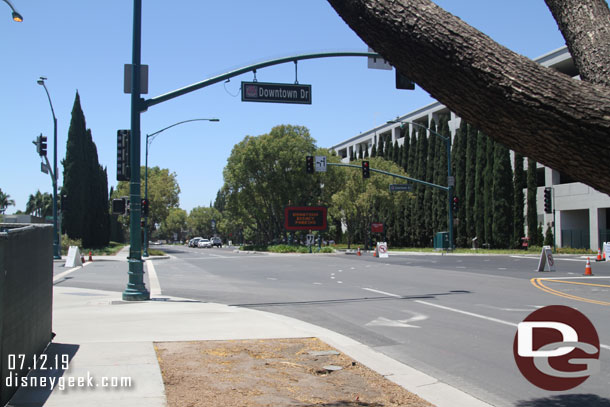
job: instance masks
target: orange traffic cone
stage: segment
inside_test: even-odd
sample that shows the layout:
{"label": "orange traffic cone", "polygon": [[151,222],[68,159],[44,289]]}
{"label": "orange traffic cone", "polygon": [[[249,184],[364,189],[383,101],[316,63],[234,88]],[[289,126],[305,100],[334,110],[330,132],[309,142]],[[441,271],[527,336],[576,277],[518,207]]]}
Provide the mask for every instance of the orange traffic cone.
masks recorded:
{"label": "orange traffic cone", "polygon": [[377,249],[375,248],[373,252],[373,257],[377,257]]}
{"label": "orange traffic cone", "polygon": [[357,250],[357,255],[360,256],[361,256],[361,252],[359,246]]}
{"label": "orange traffic cone", "polygon": [[591,266],[589,258],[587,258],[587,262],[586,264],[585,271],[584,275],[587,276],[593,276]]}
{"label": "orange traffic cone", "polygon": [[596,259],[597,262],[602,261],[601,249],[599,247],[598,249],[598,253]]}
{"label": "orange traffic cone", "polygon": [[90,262],[94,261],[92,259],[92,253],[93,252],[89,251],[89,257],[88,261]]}
{"label": "orange traffic cone", "polygon": [[603,255],[603,257],[602,261],[606,261],[606,252],[604,251],[602,255]]}

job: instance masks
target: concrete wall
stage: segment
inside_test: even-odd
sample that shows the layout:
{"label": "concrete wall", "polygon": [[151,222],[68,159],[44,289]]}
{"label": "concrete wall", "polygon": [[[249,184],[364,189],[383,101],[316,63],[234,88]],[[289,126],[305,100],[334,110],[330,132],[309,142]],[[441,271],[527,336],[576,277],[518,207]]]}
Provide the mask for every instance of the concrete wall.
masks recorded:
{"label": "concrete wall", "polygon": [[[17,388],[5,386],[6,378],[11,375],[19,374],[19,378],[26,374],[28,369],[33,363],[34,356],[42,354],[52,338],[52,280],[53,270],[52,225],[0,224],[0,369],[2,384],[0,388],[0,405],[6,404]],[[26,363],[23,370],[9,370],[8,355],[24,355]]]}

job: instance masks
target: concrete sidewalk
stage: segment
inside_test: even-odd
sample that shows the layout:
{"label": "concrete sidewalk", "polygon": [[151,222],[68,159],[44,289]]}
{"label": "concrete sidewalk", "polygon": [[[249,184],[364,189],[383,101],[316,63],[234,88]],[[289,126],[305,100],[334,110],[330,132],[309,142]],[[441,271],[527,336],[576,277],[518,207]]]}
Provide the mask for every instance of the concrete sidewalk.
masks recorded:
{"label": "concrete sidewalk", "polygon": [[[262,311],[164,296],[144,302],[126,302],[121,299],[122,293],[54,286],[53,330],[57,335],[47,352],[50,365],[59,369],[33,372],[27,377],[45,377],[49,380],[55,380],[55,386],[20,388],[8,405],[17,407],[46,406],[166,406],[163,381],[153,345],[154,341],[182,341],[316,337],[410,391],[440,407],[481,407],[489,405],[349,338],[326,329],[294,319]],[[62,357],[70,358],[69,370],[61,371]],[[121,378],[130,378],[130,387],[124,380],[121,388]],[[115,383],[118,387],[103,387]],[[59,362],[56,367],[54,354]]]}

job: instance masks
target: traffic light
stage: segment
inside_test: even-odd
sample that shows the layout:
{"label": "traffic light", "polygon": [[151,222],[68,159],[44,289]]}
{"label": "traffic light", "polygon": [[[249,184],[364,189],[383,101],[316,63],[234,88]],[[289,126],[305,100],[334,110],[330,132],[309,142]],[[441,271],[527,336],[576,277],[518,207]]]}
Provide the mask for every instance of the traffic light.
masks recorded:
{"label": "traffic light", "polygon": [[362,174],[363,178],[370,178],[370,172],[369,161],[362,161]]}
{"label": "traffic light", "polygon": [[130,181],[130,156],[129,152],[130,148],[129,142],[130,132],[129,130],[117,130],[117,181]]}
{"label": "traffic light", "polygon": [[458,197],[454,197],[453,199],[452,206],[452,210],[454,214],[457,213],[459,206],[459,201]]}
{"label": "traffic light", "polygon": [[149,213],[149,203],[147,199],[141,199],[141,212],[142,216],[147,217]]}
{"label": "traffic light", "polygon": [[314,172],[314,157],[312,156],[306,156],[306,172],[309,174],[313,174]]}
{"label": "traffic light", "polygon": [[544,209],[545,213],[550,214],[553,212],[552,207],[552,188],[548,187],[544,189]]}
{"label": "traffic light", "polygon": [[121,198],[117,199],[113,199],[112,202],[112,213],[115,214],[122,215],[126,213],[127,207],[127,202],[125,198]]}
{"label": "traffic light", "polygon": [[41,157],[47,155],[47,137],[41,135],[39,136],[40,142],[40,149],[39,154]]}

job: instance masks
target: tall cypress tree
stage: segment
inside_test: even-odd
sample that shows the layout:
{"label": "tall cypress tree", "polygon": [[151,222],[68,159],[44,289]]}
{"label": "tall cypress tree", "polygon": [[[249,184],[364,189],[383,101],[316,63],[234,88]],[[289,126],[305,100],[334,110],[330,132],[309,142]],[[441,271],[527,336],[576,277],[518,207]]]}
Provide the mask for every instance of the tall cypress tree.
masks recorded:
{"label": "tall cypress tree", "polygon": [[[420,184],[416,188],[415,210],[413,212],[413,220],[412,218],[414,238],[414,242],[419,248],[427,244],[426,240],[425,203],[425,187]],[[422,180],[426,180],[428,142],[427,135],[427,131],[424,129],[419,129],[417,143],[418,143],[417,154],[417,172],[415,178]]]}
{"label": "tall cypress tree", "polygon": [[79,95],[77,91],[75,98],[69,130],[66,151],[66,156],[62,163],[64,167],[62,194],[66,196],[65,200],[67,209],[64,213],[62,222],[63,228],[70,238],[82,239],[83,246],[88,248],[104,246],[108,243],[109,237],[108,188],[107,173],[99,164],[96,147],[92,138],[91,131],[87,129],[84,114],[81,107]]}
{"label": "tall cypress tree", "polygon": [[492,241],[494,246],[498,248],[510,248],[513,234],[513,189],[512,182],[513,176],[511,167],[509,150],[501,144],[496,143],[494,151],[493,178],[493,182],[492,193],[494,198],[493,205]]}
{"label": "tall cypress tree", "polygon": [[474,205],[476,209],[475,212],[475,232],[479,243],[485,243],[485,171],[487,159],[486,149],[487,145],[487,136],[483,133],[479,131],[477,135],[476,163],[475,170],[475,201]]}
{"label": "tall cypress tree", "polygon": [[381,134],[378,140],[377,155],[377,156],[381,157],[385,157],[384,152],[384,138]]}
{"label": "tall cypress tree", "polygon": [[466,191],[466,161],[467,125],[466,121],[462,119],[454,140],[453,148],[452,165],[454,165],[454,172],[456,180],[455,195],[458,199],[458,210],[454,217],[459,221],[455,240],[457,246],[464,247],[467,245],[467,241],[465,211],[464,207]]}
{"label": "tall cypress tree", "polygon": [[[443,231],[448,230],[448,221],[447,210],[449,205],[448,202],[448,196],[446,192],[436,190],[437,196],[436,200],[437,204],[436,209],[437,231]],[[447,146],[445,142],[439,140],[437,143],[437,173],[436,184],[438,185],[447,186]],[[450,117],[444,115],[439,118],[438,133],[447,138],[451,138],[448,121]]]}
{"label": "tall cypress tree", "polygon": [[398,142],[398,140],[395,140],[394,143],[392,151],[393,152],[392,156],[392,160],[398,165],[400,166],[401,165],[400,162],[401,157],[402,157],[400,148]]}
{"label": "tall cypress tree", "polygon": [[79,239],[83,237],[85,226],[85,218],[88,199],[88,191],[85,191],[83,187],[90,181],[88,170],[86,139],[87,136],[85,118],[81,107],[79,95],[77,91],[75,98],[71,115],[71,119],[68,134],[65,159],[61,161],[64,168],[63,173],[63,185],[61,193],[64,198],[65,206],[62,217],[62,229],[70,238]]}
{"label": "tall cypress tree", "polygon": [[[430,240],[432,238],[436,223],[434,208],[435,189],[425,186],[424,189],[424,214],[425,224],[424,235],[426,236],[426,240]],[[426,162],[426,177],[424,180],[428,182],[433,183],[435,179],[436,147],[438,137],[431,132],[428,141],[427,155]],[[433,119],[429,127],[431,130],[436,131]],[[425,241],[421,242],[425,245]]]}
{"label": "tall cypress tree", "polygon": [[408,173],[409,149],[410,151],[410,139],[408,133],[408,131],[403,140],[402,152],[401,165],[404,170]]}
{"label": "tall cypress tree", "polygon": [[476,210],[475,201],[475,196],[476,160],[477,138],[478,130],[471,125],[468,125],[468,128],[466,144],[466,160],[465,169],[466,173],[465,180],[466,184],[465,195],[463,202],[465,209],[466,232],[468,243],[476,234],[475,214]]}
{"label": "tall cypress tree", "polygon": [[493,175],[495,142],[489,137],[487,137],[486,154],[487,154],[484,181],[484,192],[485,190],[484,198],[485,212],[484,217],[485,243],[493,244],[493,238],[492,229],[494,213],[494,197],[492,192],[494,176]]}
{"label": "tall cypress tree", "polygon": [[513,215],[514,221],[513,242],[515,247],[519,247],[521,237],[524,237],[524,195],[523,190],[525,187],[525,176],[523,163],[524,159],[522,155],[515,153],[514,156],[514,208]]}
{"label": "tall cypress tree", "polygon": [[527,227],[531,245],[538,245],[543,242],[538,242],[537,235],[537,181],[537,164],[535,160],[528,158],[527,183]]}

